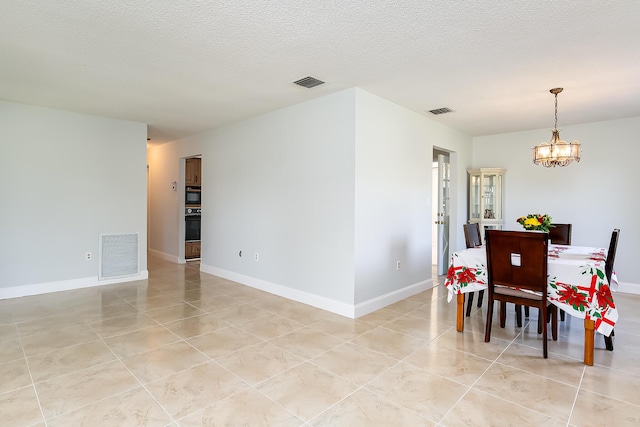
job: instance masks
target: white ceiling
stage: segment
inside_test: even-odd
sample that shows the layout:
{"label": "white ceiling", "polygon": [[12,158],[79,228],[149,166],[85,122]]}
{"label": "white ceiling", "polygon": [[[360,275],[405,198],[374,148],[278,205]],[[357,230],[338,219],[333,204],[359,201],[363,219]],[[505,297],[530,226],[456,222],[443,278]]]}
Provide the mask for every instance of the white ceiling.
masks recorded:
{"label": "white ceiling", "polygon": [[[451,0],[297,0],[139,1],[79,0],[3,0],[0,15],[0,99],[147,123],[151,140],[166,142],[351,87],[356,86],[473,136],[553,127],[553,98],[548,89],[559,86],[566,88],[558,98],[558,126],[640,116],[640,3],[636,0],[597,1]],[[309,74],[327,83],[309,90],[292,82]],[[426,110],[449,106],[455,112],[435,117]]]}

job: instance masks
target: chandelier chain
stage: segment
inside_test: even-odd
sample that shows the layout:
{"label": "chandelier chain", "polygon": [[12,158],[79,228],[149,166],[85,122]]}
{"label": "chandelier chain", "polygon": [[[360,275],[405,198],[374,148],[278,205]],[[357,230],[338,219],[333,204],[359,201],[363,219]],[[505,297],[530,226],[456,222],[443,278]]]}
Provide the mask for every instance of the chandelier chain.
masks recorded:
{"label": "chandelier chain", "polygon": [[557,120],[558,102],[558,95],[559,94],[555,93],[555,120],[554,129],[557,130]]}

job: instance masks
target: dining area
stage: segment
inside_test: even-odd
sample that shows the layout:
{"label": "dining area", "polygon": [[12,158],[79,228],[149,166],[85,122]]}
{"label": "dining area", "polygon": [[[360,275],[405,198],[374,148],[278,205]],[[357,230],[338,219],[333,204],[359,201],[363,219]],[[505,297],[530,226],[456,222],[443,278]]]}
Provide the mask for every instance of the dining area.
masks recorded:
{"label": "dining area", "polygon": [[[614,300],[614,293],[619,286],[614,266],[620,230],[613,229],[608,245],[596,242],[593,246],[571,245],[572,224],[552,224],[550,216],[534,214],[517,219],[525,230],[519,231],[485,228],[481,234],[479,224],[472,222],[464,225],[466,249],[452,253],[444,285],[449,303],[456,299],[456,330],[463,333],[466,319],[484,317],[484,341],[488,343],[498,327],[504,328],[509,318],[509,327],[523,328],[523,319],[536,312],[535,325],[530,322],[529,329],[536,329],[543,357],[548,358],[548,342],[558,341],[558,324],[580,324],[583,331],[582,347],[584,364],[590,366],[594,364],[595,341],[609,351],[614,351],[615,326],[620,316]],[[498,308],[499,316],[494,316],[494,308]]]}

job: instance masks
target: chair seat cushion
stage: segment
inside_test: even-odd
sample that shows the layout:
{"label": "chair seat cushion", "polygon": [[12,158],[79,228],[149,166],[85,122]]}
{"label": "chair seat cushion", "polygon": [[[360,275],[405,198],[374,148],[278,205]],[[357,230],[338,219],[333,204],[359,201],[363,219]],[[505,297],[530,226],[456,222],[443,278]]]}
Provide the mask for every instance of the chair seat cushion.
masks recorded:
{"label": "chair seat cushion", "polygon": [[538,293],[528,292],[521,290],[509,287],[499,285],[495,285],[494,292],[497,294],[512,296],[529,299],[531,300],[538,301],[542,300],[542,295]]}

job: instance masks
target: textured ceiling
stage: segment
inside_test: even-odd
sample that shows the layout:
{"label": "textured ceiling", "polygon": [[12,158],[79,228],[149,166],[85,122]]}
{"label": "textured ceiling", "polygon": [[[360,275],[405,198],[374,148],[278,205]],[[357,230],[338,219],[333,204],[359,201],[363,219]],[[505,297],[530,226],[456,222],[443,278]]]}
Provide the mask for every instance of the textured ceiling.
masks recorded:
{"label": "textured ceiling", "polygon": [[[195,1],[191,0],[118,2],[110,0],[3,0],[0,16],[0,99],[147,123],[152,141],[164,142],[200,132],[272,110],[356,86],[473,136],[553,127],[553,98],[548,89],[559,86],[566,88],[559,96],[559,126],[604,120],[640,116],[640,4],[637,0],[597,1],[410,0],[394,1],[359,0],[327,1],[298,0],[276,1],[244,0]],[[311,89],[295,86],[292,82],[309,74],[327,83]],[[434,117],[425,110],[449,106],[454,112]]]}

